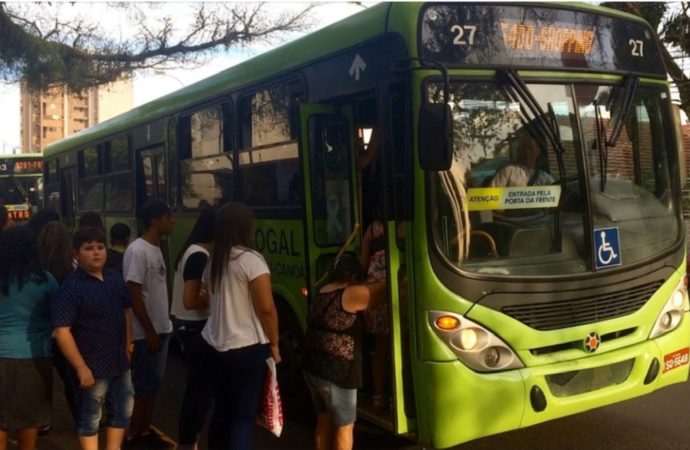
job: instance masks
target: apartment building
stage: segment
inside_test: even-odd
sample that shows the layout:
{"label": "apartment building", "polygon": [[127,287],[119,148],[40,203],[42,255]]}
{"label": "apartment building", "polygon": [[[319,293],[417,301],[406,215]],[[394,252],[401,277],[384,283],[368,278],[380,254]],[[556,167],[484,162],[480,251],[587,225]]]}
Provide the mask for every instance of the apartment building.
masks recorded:
{"label": "apartment building", "polygon": [[127,111],[133,107],[133,95],[132,80],[128,78],[111,84],[95,88],[91,88],[78,93],[69,92],[64,86],[55,86],[45,90],[30,90],[25,85],[21,86],[21,128],[22,148],[23,152],[40,153],[49,144]]}

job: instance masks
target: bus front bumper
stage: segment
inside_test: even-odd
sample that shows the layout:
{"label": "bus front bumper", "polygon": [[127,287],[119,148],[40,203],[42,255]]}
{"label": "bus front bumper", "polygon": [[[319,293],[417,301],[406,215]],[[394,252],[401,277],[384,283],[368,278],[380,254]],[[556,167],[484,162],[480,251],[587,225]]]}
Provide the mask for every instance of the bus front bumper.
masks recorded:
{"label": "bus front bumper", "polygon": [[[428,436],[420,429],[422,439],[437,448],[444,448],[484,436],[532,425],[644,395],[671,384],[688,380],[688,346],[690,342],[690,316],[687,312],[677,329],[656,339],[601,354],[588,355],[580,359],[546,365],[496,373],[476,373],[458,361],[446,362],[423,362],[424,382],[427,387],[426,400]],[[657,375],[652,377],[655,364],[659,365]]]}

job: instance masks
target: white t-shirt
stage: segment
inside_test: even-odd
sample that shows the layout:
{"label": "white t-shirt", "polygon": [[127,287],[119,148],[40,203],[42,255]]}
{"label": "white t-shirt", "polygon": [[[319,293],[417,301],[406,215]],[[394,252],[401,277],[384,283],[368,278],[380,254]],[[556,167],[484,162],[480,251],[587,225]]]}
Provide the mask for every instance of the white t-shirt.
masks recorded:
{"label": "white t-shirt", "polygon": [[[192,254],[199,253],[203,253],[208,259],[209,252],[204,248],[196,244],[193,244],[188,247],[180,260],[174,276],[174,280],[172,298],[171,314],[181,320],[195,321],[206,320],[208,317],[208,310],[196,310],[186,309],[183,302],[184,280],[183,274],[189,258]],[[199,271],[200,275],[203,270],[203,266]]]}
{"label": "white t-shirt", "polygon": [[[241,348],[259,343],[266,344],[268,341],[254,308],[249,283],[262,274],[271,274],[263,257],[257,252],[239,247],[232,247],[230,258],[220,282],[219,288],[215,290],[210,286],[210,305],[209,318],[202,332],[203,338],[218,351],[226,351],[232,349]],[[210,285],[210,263],[204,272],[203,281]]]}
{"label": "white t-shirt", "polygon": [[[125,280],[141,284],[143,301],[152,324],[158,334],[168,333],[172,332],[172,323],[169,316],[168,295],[166,277],[166,268],[162,253],[159,247],[151,244],[142,238],[138,238],[127,247],[123,259],[123,272]],[[133,340],[145,339],[144,329],[133,313],[132,328]]]}

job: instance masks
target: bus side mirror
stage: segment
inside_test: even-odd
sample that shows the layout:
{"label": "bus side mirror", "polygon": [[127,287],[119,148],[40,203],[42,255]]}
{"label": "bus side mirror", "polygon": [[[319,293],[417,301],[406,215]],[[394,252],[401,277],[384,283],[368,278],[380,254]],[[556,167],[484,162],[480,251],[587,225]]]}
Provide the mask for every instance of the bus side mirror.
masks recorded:
{"label": "bus side mirror", "polygon": [[421,167],[425,170],[436,171],[442,171],[449,170],[451,166],[453,153],[452,142],[452,119],[450,107],[446,104],[433,103],[427,103],[422,105],[420,112],[419,133],[419,140],[418,144]]}

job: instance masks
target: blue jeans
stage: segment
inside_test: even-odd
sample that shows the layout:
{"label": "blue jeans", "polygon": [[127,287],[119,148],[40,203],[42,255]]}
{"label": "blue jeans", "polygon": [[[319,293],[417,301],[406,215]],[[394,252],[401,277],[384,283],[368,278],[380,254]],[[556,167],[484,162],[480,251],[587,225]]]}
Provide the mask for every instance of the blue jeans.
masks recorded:
{"label": "blue jeans", "polygon": [[315,410],[317,414],[324,413],[330,413],[333,420],[333,424],[337,427],[345,426],[355,422],[357,410],[357,389],[350,389],[339,387],[335,383],[321,378],[304,370],[303,374],[307,385],[310,391]]}
{"label": "blue jeans", "polygon": [[177,335],[184,348],[187,374],[184,394],[181,407],[178,425],[178,440],[180,444],[188,445],[196,443],[210,409],[212,397],[212,390],[211,383],[213,354],[215,350],[202,338],[201,331],[206,321],[188,321],[178,320]]}
{"label": "blue jeans", "polygon": [[256,413],[260,400],[267,369],[266,360],[270,354],[269,344],[256,344],[251,346],[220,352],[214,351],[214,366],[213,384],[215,399],[215,405],[209,429],[208,442],[208,448],[216,450],[249,450],[253,448],[253,435]]}
{"label": "blue jeans", "polygon": [[134,340],[134,352],[131,363],[132,369],[132,379],[136,397],[144,398],[153,398],[161,388],[165,371],[170,337],[170,333],[165,334],[159,334],[160,344],[160,351],[157,353],[152,353],[148,350],[145,339]]}
{"label": "blue jeans", "polygon": [[77,413],[76,424],[78,436],[92,436],[98,433],[102,407],[105,401],[107,415],[106,426],[117,428],[129,428],[133,407],[133,390],[130,369],[115,377],[97,379],[92,387],[85,389],[77,389]]}

